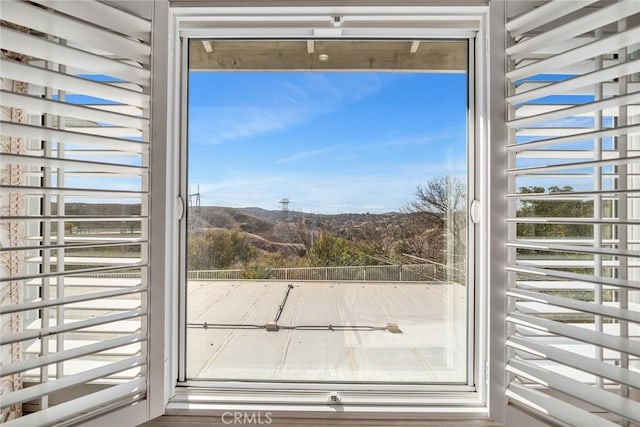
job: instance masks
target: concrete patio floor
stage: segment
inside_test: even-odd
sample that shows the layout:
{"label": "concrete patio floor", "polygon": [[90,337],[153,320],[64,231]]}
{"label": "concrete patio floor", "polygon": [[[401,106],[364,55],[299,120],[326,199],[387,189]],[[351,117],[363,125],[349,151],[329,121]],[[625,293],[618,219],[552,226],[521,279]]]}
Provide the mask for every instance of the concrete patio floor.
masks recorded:
{"label": "concrete patio floor", "polygon": [[[467,311],[466,288],[457,284],[438,282],[302,282],[254,280],[250,281],[188,281],[187,375],[189,379],[223,380],[428,383],[458,383],[466,381],[467,337],[466,325]],[[289,284],[293,285],[278,321],[278,331],[267,331],[263,326],[275,319]],[[397,324],[401,332],[396,334],[384,328],[390,323]],[[317,328],[291,329],[301,326],[312,326]]]}

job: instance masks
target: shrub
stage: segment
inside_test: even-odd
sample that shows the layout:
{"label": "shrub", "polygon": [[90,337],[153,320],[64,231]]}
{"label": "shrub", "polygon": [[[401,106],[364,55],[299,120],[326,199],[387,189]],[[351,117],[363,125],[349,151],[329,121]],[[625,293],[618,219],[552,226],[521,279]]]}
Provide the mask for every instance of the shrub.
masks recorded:
{"label": "shrub", "polygon": [[259,263],[255,262],[250,262],[242,271],[240,276],[244,279],[271,279],[271,268]]}

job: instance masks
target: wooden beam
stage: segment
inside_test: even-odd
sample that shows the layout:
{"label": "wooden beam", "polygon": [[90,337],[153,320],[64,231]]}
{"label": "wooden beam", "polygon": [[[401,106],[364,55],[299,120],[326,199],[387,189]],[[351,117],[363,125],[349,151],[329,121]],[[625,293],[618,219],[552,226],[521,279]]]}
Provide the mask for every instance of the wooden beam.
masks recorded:
{"label": "wooden beam", "polygon": [[[191,71],[238,70],[273,71],[300,70],[349,70],[439,72],[467,72],[467,49],[465,41],[440,40],[428,41],[423,40],[415,53],[411,53],[406,41],[313,41],[313,54],[309,54],[309,43],[298,41],[246,41],[237,40],[233,41],[215,41],[215,50],[211,53],[207,53],[202,43],[190,43],[190,60],[189,67]],[[322,62],[316,52],[321,52],[331,57],[330,61]]]}
{"label": "wooden beam", "polygon": [[313,54],[315,50],[315,44],[313,40],[307,40],[306,43],[307,49],[307,53],[309,54]]}
{"label": "wooden beam", "polygon": [[419,47],[420,43],[420,41],[413,41],[411,44],[410,49],[410,53],[415,54],[417,51]]}

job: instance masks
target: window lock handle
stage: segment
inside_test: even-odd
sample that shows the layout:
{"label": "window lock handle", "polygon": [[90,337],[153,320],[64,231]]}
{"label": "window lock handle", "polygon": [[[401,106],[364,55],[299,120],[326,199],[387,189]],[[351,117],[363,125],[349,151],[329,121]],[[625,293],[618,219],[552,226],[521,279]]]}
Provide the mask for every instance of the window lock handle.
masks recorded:
{"label": "window lock handle", "polygon": [[176,199],[176,206],[177,220],[179,221],[184,219],[185,213],[185,202],[183,197],[179,195],[178,195]]}
{"label": "window lock handle", "polygon": [[479,223],[480,221],[481,211],[480,202],[477,200],[472,200],[469,207],[469,217],[471,222],[475,224]]}

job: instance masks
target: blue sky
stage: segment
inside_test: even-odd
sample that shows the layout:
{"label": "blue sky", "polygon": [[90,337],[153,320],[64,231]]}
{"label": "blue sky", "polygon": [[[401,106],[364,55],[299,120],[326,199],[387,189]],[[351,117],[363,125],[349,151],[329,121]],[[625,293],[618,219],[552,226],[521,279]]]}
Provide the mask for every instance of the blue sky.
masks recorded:
{"label": "blue sky", "polygon": [[199,184],[203,205],[235,206],[256,206],[268,209],[279,209],[278,201],[285,196],[292,201],[294,210],[324,213],[364,212],[378,213],[402,210],[413,197],[416,187],[431,177],[450,173],[464,178],[466,169],[466,74],[299,72],[195,72],[190,75],[189,100],[189,184],[193,191]]}

